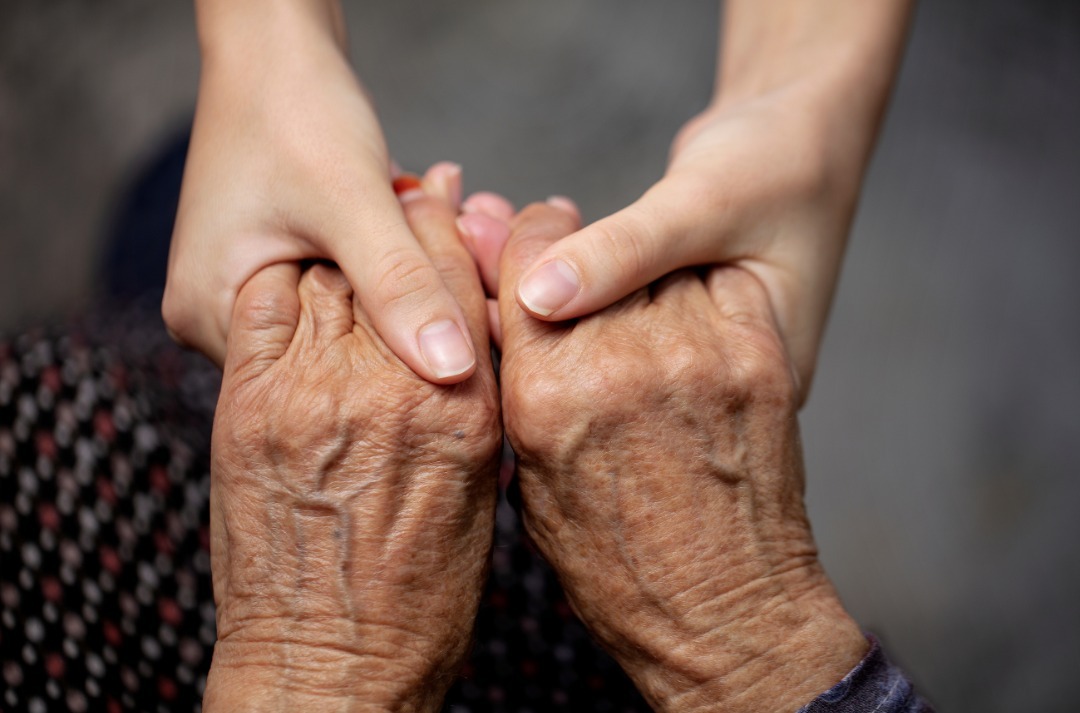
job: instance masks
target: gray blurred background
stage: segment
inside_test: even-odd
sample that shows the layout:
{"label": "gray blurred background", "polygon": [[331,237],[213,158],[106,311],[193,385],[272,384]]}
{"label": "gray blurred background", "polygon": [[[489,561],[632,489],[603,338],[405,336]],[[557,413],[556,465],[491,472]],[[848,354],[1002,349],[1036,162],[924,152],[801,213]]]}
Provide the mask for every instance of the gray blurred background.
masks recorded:
{"label": "gray blurred background", "polygon": [[[942,711],[1076,711],[1080,673],[1080,227],[1080,2],[939,0],[920,7],[889,118],[868,179],[817,380],[804,421],[812,515],[825,563],[857,619],[874,630]],[[413,169],[447,157],[465,165],[467,189],[498,188],[520,203],[558,193],[574,196],[592,220],[635,199],[662,171],[669,141],[681,123],[704,106],[711,88],[718,12],[715,0],[644,1],[493,0],[365,2],[348,3],[354,59],[377,101],[395,156]],[[100,294],[99,267],[112,216],[139,168],[190,122],[199,71],[192,14],[187,2],[5,0],[0,6],[0,331],[79,314]]]}

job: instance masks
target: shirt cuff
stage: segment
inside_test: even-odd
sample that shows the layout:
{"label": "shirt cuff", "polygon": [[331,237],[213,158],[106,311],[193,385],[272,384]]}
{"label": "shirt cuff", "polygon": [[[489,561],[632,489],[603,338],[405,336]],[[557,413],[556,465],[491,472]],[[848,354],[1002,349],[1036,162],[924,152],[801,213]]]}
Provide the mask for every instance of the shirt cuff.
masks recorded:
{"label": "shirt cuff", "polygon": [[866,635],[871,647],[861,662],[837,684],[798,711],[802,713],[933,713],[933,708],[915,692],[911,682],[903,672],[888,660],[878,640],[871,635]]}

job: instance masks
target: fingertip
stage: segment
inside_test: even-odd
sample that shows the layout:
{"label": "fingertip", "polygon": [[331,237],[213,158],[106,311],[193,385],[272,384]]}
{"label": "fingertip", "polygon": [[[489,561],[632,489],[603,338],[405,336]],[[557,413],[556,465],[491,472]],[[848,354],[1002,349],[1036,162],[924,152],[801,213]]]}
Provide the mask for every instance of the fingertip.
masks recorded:
{"label": "fingertip", "polygon": [[428,324],[419,331],[417,337],[420,352],[429,372],[425,377],[435,383],[446,384],[458,383],[470,377],[475,370],[476,364],[475,351],[467,330],[455,321],[450,319],[443,319]]}
{"label": "fingertip", "polygon": [[559,195],[553,195],[548,198],[546,202],[549,205],[564,212],[573,218],[577,226],[581,226],[582,218],[580,210],[576,203],[571,199],[565,196]]}
{"label": "fingertip", "polygon": [[533,316],[543,319],[560,319],[559,313],[582,292],[582,282],[577,270],[563,259],[557,258],[545,262],[527,272],[519,283],[517,290],[517,299],[520,305]]}
{"label": "fingertip", "polygon": [[439,198],[448,204],[456,211],[460,208],[462,200],[462,167],[458,164],[444,161],[434,164],[425,174],[421,182],[423,188],[426,193]]}
{"label": "fingertip", "polygon": [[463,243],[472,256],[478,267],[488,295],[497,295],[498,287],[499,263],[502,252],[510,237],[509,225],[486,214],[476,213],[464,213],[455,220]]}
{"label": "fingertip", "polygon": [[398,199],[402,204],[406,204],[412,201],[425,196],[422,182],[420,177],[413,174],[401,174],[392,180],[392,188]]}
{"label": "fingertip", "polygon": [[464,202],[461,207],[463,213],[477,213],[484,214],[507,223],[513,219],[515,212],[512,202],[499,194],[488,191],[482,191],[471,194]]}

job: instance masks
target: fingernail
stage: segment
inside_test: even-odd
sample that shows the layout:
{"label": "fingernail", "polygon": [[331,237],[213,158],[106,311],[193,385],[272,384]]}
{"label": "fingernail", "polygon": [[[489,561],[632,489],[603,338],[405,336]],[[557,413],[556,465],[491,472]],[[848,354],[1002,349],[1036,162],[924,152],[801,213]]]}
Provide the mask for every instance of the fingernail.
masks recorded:
{"label": "fingernail", "polygon": [[514,207],[507,199],[497,194],[487,191],[482,191],[469,196],[462,205],[461,210],[465,213],[479,213],[488,215],[498,220],[509,222],[514,216]]}
{"label": "fingernail", "polygon": [[412,190],[422,189],[422,183],[419,177],[413,174],[402,174],[392,180],[392,186],[395,193],[399,195]]}
{"label": "fingernail", "polygon": [[509,237],[510,228],[506,223],[489,215],[480,213],[466,213],[461,215],[456,219],[457,227],[464,237],[468,238],[477,246],[506,241]]}
{"label": "fingernail", "polygon": [[472,367],[476,359],[470,344],[456,323],[451,320],[442,320],[429,324],[420,330],[418,337],[421,354],[437,378],[446,378],[462,374]]}
{"label": "fingernail", "polygon": [[462,167],[458,164],[447,162],[439,163],[428,175],[429,183],[428,189],[431,193],[440,197],[449,202],[453,208],[458,209],[462,200]]}
{"label": "fingernail", "polygon": [[541,316],[548,316],[564,306],[580,292],[581,283],[577,273],[563,260],[553,260],[534,270],[524,278],[518,289],[519,298],[530,311]]}
{"label": "fingernail", "polygon": [[392,186],[394,191],[397,195],[400,202],[405,204],[423,197],[425,194],[423,190],[421,180],[416,176],[412,174],[404,174],[392,180]]}
{"label": "fingernail", "polygon": [[547,204],[557,209],[561,210],[570,214],[576,218],[580,216],[580,210],[573,200],[565,196],[556,195],[551,196],[546,200]]}

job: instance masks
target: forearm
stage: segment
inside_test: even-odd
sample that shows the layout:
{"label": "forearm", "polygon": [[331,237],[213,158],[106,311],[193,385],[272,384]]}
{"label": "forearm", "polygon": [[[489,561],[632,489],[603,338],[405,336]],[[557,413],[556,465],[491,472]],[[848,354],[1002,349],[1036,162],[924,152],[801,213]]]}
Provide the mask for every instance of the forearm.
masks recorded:
{"label": "forearm", "polygon": [[305,47],[331,44],[344,53],[347,49],[347,31],[343,13],[339,0],[194,0],[198,36],[204,62],[223,56],[250,56],[265,48],[282,55],[293,51],[305,51]]}
{"label": "forearm", "polygon": [[825,0],[809,3],[798,0],[727,0],[724,7],[714,106],[727,108],[769,95],[788,93],[803,117],[820,129],[819,134],[835,147],[844,151],[853,169],[860,173],[872,148],[899,63],[914,0]]}

